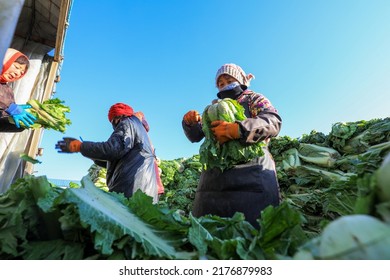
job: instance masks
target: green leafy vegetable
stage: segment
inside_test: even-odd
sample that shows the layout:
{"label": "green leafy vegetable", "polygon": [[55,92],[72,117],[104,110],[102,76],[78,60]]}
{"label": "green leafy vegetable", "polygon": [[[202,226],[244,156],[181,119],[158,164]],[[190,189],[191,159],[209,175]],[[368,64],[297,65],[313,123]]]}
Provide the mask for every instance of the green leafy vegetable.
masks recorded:
{"label": "green leafy vegetable", "polygon": [[[33,107],[27,110],[38,119],[35,122],[30,128],[35,129],[39,128],[52,129],[61,132],[66,132],[66,126],[70,125],[71,123],[70,119],[67,118],[65,114],[70,112],[70,108],[64,105],[62,101],[57,98],[47,100],[42,103],[37,100],[33,99],[26,102]],[[21,124],[22,127],[26,127],[22,122]],[[10,122],[13,122],[12,118],[10,118]]]}
{"label": "green leafy vegetable", "polygon": [[[230,218],[208,215],[197,218],[191,215],[192,203],[203,166],[199,155],[171,160],[162,160],[160,165],[165,191],[158,204],[153,204],[149,196],[137,191],[129,200],[120,194],[105,192],[95,187],[89,179],[83,179],[82,186],[60,188],[49,183],[45,177],[26,176],[16,181],[6,193],[0,195],[0,259],[209,259],[389,259],[389,249],[390,202],[384,192],[388,191],[388,174],[390,143],[386,129],[390,119],[363,121],[342,125],[345,133],[324,135],[313,131],[308,135],[295,139],[284,136],[273,138],[269,146],[275,161],[283,202],[278,206],[266,208],[259,217],[260,230],[254,229],[240,212]],[[98,178],[105,176],[104,169],[97,168],[90,171]],[[342,148],[353,143],[359,143],[356,150]],[[233,118],[224,106],[223,113],[229,118]],[[374,129],[383,131],[381,135],[373,133]],[[93,180],[98,184],[105,184],[104,180]]]}
{"label": "green leafy vegetable", "polygon": [[230,98],[226,98],[206,107],[202,115],[202,128],[205,134],[205,139],[200,148],[200,162],[204,165],[205,169],[217,167],[223,170],[228,169],[237,164],[245,163],[264,154],[262,147],[264,147],[264,142],[260,142],[250,145],[241,143],[239,140],[231,140],[221,145],[216,141],[211,129],[211,122],[217,120],[221,120],[229,122],[241,121],[246,119],[244,112],[244,108],[236,101]]}
{"label": "green leafy vegetable", "polygon": [[[82,181],[84,187],[77,189],[66,189],[64,198],[64,202],[71,203],[77,206],[77,210],[82,224],[88,224],[90,228],[91,232],[95,232],[94,237],[95,248],[105,254],[113,254],[113,245],[115,241],[127,235],[131,237],[142,245],[142,247],[146,254],[171,259],[187,259],[191,257],[190,253],[177,251],[174,245],[181,240],[168,239],[166,234],[164,239],[162,234],[156,231],[137,216],[132,213],[121,201],[126,201],[118,196],[118,198],[95,187],[85,176]],[[111,226],[107,227],[108,223]]]}
{"label": "green leafy vegetable", "polygon": [[295,258],[300,259],[345,260],[377,260],[382,259],[387,261],[390,257],[390,226],[371,216],[367,215],[348,215],[339,218],[329,224],[323,231],[320,236],[308,242],[301,250],[296,253]]}
{"label": "green leafy vegetable", "polygon": [[337,150],[328,147],[318,146],[320,145],[301,143],[299,146],[299,157],[303,160],[310,163],[313,163],[320,166],[329,167],[333,167],[335,164],[337,159],[341,157],[341,156]]}
{"label": "green leafy vegetable", "polygon": [[356,154],[364,152],[371,146],[384,142],[390,141],[390,118],[383,119],[375,119],[368,121],[363,121],[344,123],[337,123],[332,126],[332,129],[328,137],[330,145],[339,151],[346,154]]}
{"label": "green leafy vegetable", "polygon": [[22,153],[21,155],[20,153],[20,158],[25,161],[29,162],[33,164],[41,163],[42,162],[31,157],[24,153]]}
{"label": "green leafy vegetable", "polygon": [[390,153],[388,153],[386,157],[384,159],[380,167],[376,172],[376,178],[378,186],[378,187],[377,191],[379,200],[383,202],[390,202]]}
{"label": "green leafy vegetable", "polygon": [[107,171],[106,168],[101,167],[95,164],[92,164],[88,170],[88,175],[89,175],[91,180],[94,184],[97,187],[103,190],[108,192],[109,190],[106,183],[106,175]]}

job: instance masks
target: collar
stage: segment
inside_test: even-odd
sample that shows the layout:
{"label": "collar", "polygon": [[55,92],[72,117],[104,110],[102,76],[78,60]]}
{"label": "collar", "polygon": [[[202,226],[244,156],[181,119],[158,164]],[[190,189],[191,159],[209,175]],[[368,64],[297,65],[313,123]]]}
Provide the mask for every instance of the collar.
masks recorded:
{"label": "collar", "polygon": [[221,99],[227,98],[236,99],[247,89],[247,86],[243,85],[241,85],[229,90],[227,90],[221,91],[217,93],[217,97]]}

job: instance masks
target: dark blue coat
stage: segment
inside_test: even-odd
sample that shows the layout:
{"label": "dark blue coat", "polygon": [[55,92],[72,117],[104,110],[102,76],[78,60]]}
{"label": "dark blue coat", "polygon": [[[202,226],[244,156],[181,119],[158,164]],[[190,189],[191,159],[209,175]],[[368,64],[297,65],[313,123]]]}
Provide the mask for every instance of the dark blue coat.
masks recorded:
{"label": "dark blue coat", "polygon": [[81,151],[82,155],[91,159],[100,166],[107,168],[106,182],[110,191],[122,193],[127,197],[131,197],[133,193],[139,189],[153,198],[154,203],[158,202],[156,172],[154,164],[154,151],[146,131],[141,122],[137,117],[133,116],[124,118],[120,121],[107,141],[103,142],[92,142],[84,141],[81,147]]}

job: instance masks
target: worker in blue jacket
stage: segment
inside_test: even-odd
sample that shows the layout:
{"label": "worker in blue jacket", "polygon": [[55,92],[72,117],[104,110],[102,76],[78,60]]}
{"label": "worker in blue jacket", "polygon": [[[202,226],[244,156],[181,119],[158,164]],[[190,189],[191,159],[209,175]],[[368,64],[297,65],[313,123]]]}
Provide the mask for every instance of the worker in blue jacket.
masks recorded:
{"label": "worker in blue jacket", "polygon": [[74,138],[65,137],[56,144],[56,149],[62,153],[71,153],[80,152],[82,155],[91,159],[98,165],[107,169],[106,182],[110,192],[123,193],[126,197],[130,197],[139,189],[153,198],[154,203],[158,203],[158,189],[154,150],[149,139],[147,132],[139,118],[135,116],[132,107],[123,103],[116,103],[109,109],[108,118],[114,130],[108,140],[104,142],[99,142],[81,141]]}

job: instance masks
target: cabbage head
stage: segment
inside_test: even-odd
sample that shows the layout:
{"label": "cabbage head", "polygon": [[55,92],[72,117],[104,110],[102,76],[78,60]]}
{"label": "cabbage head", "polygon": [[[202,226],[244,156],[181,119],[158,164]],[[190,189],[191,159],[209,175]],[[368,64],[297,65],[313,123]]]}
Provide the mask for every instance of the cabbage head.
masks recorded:
{"label": "cabbage head", "polygon": [[202,126],[205,136],[205,140],[202,144],[199,151],[200,161],[206,170],[207,169],[216,167],[222,170],[228,169],[238,164],[242,164],[248,162],[257,157],[265,155],[262,149],[265,144],[264,142],[260,142],[253,144],[246,144],[239,141],[241,140],[231,140],[221,145],[216,140],[211,130],[211,122],[215,120],[221,120],[231,122],[241,121],[246,119],[244,108],[235,100],[229,98],[225,98],[217,102],[206,107],[202,115]]}
{"label": "cabbage head", "polygon": [[358,215],[349,215],[343,216],[333,221],[326,226],[320,236],[310,241],[306,244],[294,255],[294,259],[309,259],[332,260],[390,260],[390,225],[370,215],[356,214]]}

